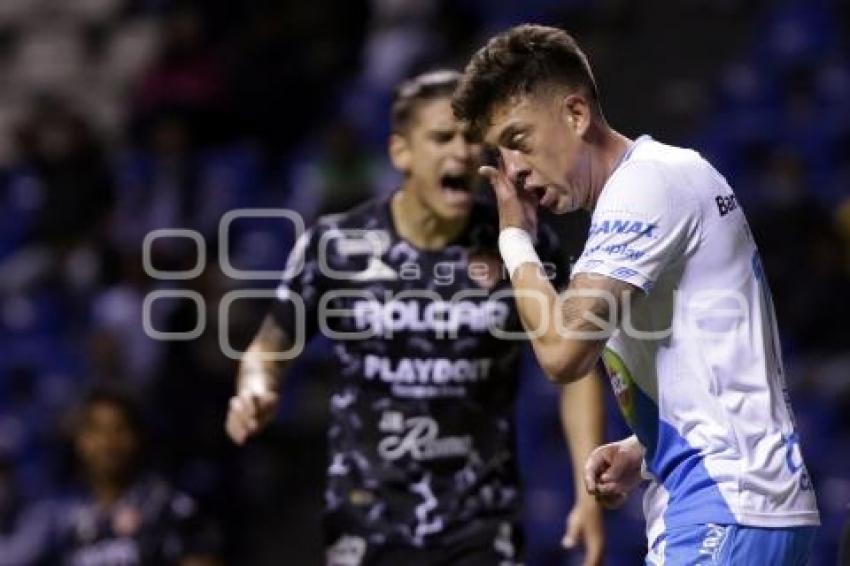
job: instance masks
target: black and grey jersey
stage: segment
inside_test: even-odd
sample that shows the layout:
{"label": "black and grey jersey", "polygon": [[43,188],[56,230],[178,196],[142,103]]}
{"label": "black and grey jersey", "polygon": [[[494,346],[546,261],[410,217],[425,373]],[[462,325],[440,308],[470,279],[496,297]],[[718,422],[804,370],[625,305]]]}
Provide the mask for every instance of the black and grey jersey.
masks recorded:
{"label": "black and grey jersey", "polygon": [[[344,533],[367,538],[371,544],[398,543],[419,546],[450,538],[471,528],[517,519],[520,498],[515,458],[513,416],[519,354],[525,337],[497,248],[498,224],[495,209],[477,203],[465,231],[453,242],[440,250],[420,250],[397,234],[388,200],[376,200],[344,214],[323,218],[300,238],[292,252],[272,310],[273,318],[299,347],[318,332],[330,338],[339,371],[333,378],[330,401],[329,456],[326,497],[326,531],[331,540]],[[543,229],[539,237],[541,258],[560,256],[554,232]]]}
{"label": "black and grey jersey", "polygon": [[166,481],[153,476],[148,476],[139,480],[117,501],[109,507],[103,507],[89,494],[81,494],[57,505],[55,534],[52,541],[51,564],[61,564],[67,566],[127,566],[155,564],[164,566],[180,564],[184,558],[192,556],[216,556],[220,550],[220,536],[214,525],[200,514],[195,501],[190,497],[173,489]]}

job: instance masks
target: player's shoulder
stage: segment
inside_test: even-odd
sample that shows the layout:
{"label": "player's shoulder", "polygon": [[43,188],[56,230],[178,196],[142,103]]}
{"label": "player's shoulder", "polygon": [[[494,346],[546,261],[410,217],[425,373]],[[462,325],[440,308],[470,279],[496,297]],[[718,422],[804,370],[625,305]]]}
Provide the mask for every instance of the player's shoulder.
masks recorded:
{"label": "player's shoulder", "polygon": [[389,199],[385,197],[370,199],[343,212],[323,215],[316,219],[314,223],[306,227],[297,244],[306,249],[314,246],[328,234],[332,234],[342,232],[370,230],[389,230]]}
{"label": "player's shoulder", "polygon": [[649,136],[645,135],[636,139],[632,147],[627,152],[626,163],[654,163],[660,166],[673,166],[681,164],[694,164],[704,160],[698,152],[692,149],[667,144],[656,140]]}
{"label": "player's shoulder", "polygon": [[370,199],[343,212],[332,214],[323,215],[316,221],[315,226],[317,230],[325,230],[329,228],[350,229],[387,229],[389,197],[382,197]]}
{"label": "player's shoulder", "polygon": [[636,206],[642,209],[669,208],[682,204],[686,201],[695,201],[694,188],[701,184],[700,179],[713,182],[713,171],[705,159],[696,151],[662,143],[647,136],[640,136],[627,151],[622,162],[615,170],[606,184],[599,202],[605,208],[612,208],[628,210]]}
{"label": "player's shoulder", "polygon": [[662,143],[643,135],[635,143],[622,167],[632,181],[637,177],[643,177],[652,182],[666,186],[693,186],[705,183],[714,184],[720,179],[720,175],[704,157],[697,150]]}

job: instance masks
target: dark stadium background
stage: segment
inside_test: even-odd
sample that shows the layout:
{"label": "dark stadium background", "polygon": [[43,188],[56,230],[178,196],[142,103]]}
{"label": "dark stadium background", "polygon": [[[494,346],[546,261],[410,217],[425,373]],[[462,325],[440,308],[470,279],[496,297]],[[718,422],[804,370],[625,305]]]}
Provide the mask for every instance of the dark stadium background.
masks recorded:
{"label": "dark stadium background", "polygon": [[[143,400],[151,431],[149,463],[198,499],[223,527],[228,564],[318,564],[326,382],[330,372],[323,344],[315,344],[294,372],[279,420],[266,435],[238,451],[223,437],[222,421],[236,365],[218,349],[219,301],[228,290],[271,287],[274,282],[226,278],[219,266],[218,222],[229,209],[251,207],[292,207],[310,220],[388,191],[399,181],[384,157],[390,90],[399,79],[436,66],[459,66],[491,33],[524,21],[560,24],[575,34],[592,58],[610,123],[631,138],[646,132],[663,141],[698,148],[729,178],[754,227],[772,287],[804,450],[819,496],[823,522],[812,563],[832,566],[850,498],[850,28],[850,3],[824,0],[758,1],[527,0],[507,3],[478,0],[209,0],[190,3],[165,0],[1,0],[0,5],[0,456],[4,471],[0,491],[13,489],[24,506],[61,494],[75,477],[67,443],[69,410],[91,384],[106,382],[128,388]],[[557,421],[555,392],[528,360],[519,405],[520,449],[527,492],[528,564],[535,566],[571,563],[558,547],[573,485]],[[201,338],[189,341],[152,341],[142,330],[142,308],[146,293],[165,289],[195,290],[204,298],[207,321]],[[207,254],[199,276],[184,280],[153,280],[142,270],[142,242],[150,229],[189,228],[203,235]],[[231,262],[238,269],[280,269],[291,243],[291,232],[281,220],[235,220],[227,240]],[[609,564],[642,564],[643,526],[639,501],[633,498],[623,510],[608,514]],[[162,271],[192,269],[198,256],[194,243],[185,237],[159,238],[152,247],[153,264]],[[196,325],[195,306],[189,300],[161,298],[152,306],[152,325],[160,331],[186,331]],[[242,300],[232,305],[230,339],[244,346],[263,310],[263,300]],[[612,409],[610,436],[623,435],[621,421]]]}

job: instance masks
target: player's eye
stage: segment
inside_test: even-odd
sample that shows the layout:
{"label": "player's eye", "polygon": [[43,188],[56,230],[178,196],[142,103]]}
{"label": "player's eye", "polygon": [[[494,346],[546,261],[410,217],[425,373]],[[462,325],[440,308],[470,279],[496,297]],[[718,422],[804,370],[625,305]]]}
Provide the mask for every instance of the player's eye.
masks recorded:
{"label": "player's eye", "polygon": [[519,151],[526,151],[528,146],[527,141],[527,135],[524,133],[517,133],[512,136],[509,141],[509,148]]}
{"label": "player's eye", "polygon": [[452,140],[454,136],[454,132],[449,132],[437,132],[432,135],[432,139],[436,142],[440,144],[444,144],[448,143]]}

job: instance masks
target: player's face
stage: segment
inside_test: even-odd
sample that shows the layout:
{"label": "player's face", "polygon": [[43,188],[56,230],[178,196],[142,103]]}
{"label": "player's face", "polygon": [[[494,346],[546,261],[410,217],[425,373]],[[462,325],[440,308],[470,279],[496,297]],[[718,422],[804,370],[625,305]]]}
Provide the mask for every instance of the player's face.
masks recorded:
{"label": "player's face", "polygon": [[448,97],[422,102],[417,106],[412,122],[405,136],[396,135],[393,141],[398,151],[394,153],[394,163],[406,176],[406,190],[412,190],[421,202],[438,217],[444,220],[454,220],[466,218],[472,209],[474,188],[478,184],[477,169],[480,163],[481,146],[471,142],[468,133],[454,117]]}
{"label": "player's face", "polygon": [[138,439],[135,431],[122,409],[110,403],[95,403],[87,409],[76,442],[77,453],[85,468],[91,478],[111,480],[122,478],[128,474],[138,452]]}
{"label": "player's face", "polygon": [[485,133],[485,141],[489,146],[497,148],[503,167],[518,189],[528,191],[537,197],[540,205],[558,214],[562,214],[587,206],[589,191],[583,182],[581,173],[588,161],[581,138],[583,116],[577,116],[565,107],[564,100],[554,93],[540,93],[515,97],[505,103],[497,105],[492,114],[489,127]]}

